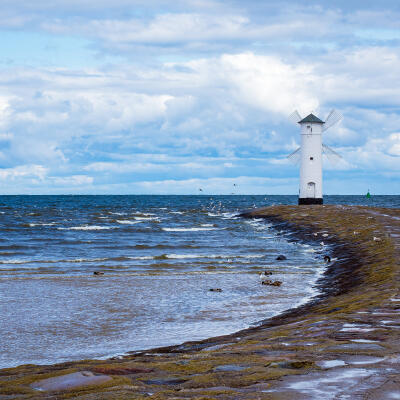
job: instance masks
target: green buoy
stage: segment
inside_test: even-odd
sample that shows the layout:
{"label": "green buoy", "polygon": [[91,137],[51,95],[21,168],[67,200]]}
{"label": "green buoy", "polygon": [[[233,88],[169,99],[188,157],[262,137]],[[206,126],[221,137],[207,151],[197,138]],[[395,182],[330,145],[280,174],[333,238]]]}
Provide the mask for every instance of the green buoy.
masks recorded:
{"label": "green buoy", "polygon": [[368,188],[368,191],[366,195],[366,198],[371,198],[371,195]]}

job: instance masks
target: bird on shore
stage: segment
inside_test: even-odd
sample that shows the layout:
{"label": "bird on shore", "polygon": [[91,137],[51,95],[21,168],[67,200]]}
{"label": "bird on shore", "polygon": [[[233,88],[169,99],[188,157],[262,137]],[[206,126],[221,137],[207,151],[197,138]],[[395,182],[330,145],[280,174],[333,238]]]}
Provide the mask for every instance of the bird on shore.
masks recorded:
{"label": "bird on shore", "polygon": [[261,281],[262,281],[267,277],[273,274],[273,272],[266,270],[264,272],[260,273],[260,275],[259,276]]}

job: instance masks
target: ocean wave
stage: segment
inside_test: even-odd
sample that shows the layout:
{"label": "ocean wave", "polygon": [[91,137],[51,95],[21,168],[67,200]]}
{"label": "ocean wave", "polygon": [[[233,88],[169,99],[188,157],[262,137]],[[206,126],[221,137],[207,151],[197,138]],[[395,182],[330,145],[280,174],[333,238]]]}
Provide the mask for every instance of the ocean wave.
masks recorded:
{"label": "ocean wave", "polygon": [[106,226],[88,225],[83,225],[85,226],[81,226],[67,227],[69,228],[61,227],[56,229],[61,230],[81,230],[85,231],[96,230],[107,230],[112,229],[112,227]]}
{"label": "ocean wave", "polygon": [[215,258],[215,257],[211,255],[209,256],[205,255],[193,254],[168,254],[160,256],[163,257],[163,256],[167,259],[186,259],[203,258]]}
{"label": "ocean wave", "polygon": [[122,224],[131,225],[140,223],[143,221],[139,221],[123,220],[116,220],[117,223]]}
{"label": "ocean wave", "polygon": [[136,260],[157,260],[180,259],[211,259],[218,260],[224,260],[220,262],[232,262],[236,259],[249,259],[262,258],[266,256],[263,254],[252,254],[240,255],[218,254],[197,254],[193,253],[185,254],[177,254],[171,253],[173,254],[162,254],[154,256],[142,256],[128,257],[129,259]]}
{"label": "ocean wave", "polygon": [[221,230],[226,228],[205,227],[198,227],[196,228],[160,228],[164,231],[171,232],[181,232],[202,231]]}
{"label": "ocean wave", "polygon": [[112,260],[113,259],[105,258],[77,258],[75,259],[57,259],[53,260],[49,259],[24,259],[26,260],[20,259],[10,259],[2,260],[1,259],[0,264],[47,264],[70,263],[97,262],[101,261]]}
{"label": "ocean wave", "polygon": [[95,258],[91,259],[85,258],[76,258],[78,259],[61,260],[53,261],[55,262],[59,262],[73,263],[90,262],[94,262],[105,261],[109,259],[107,258]]}
{"label": "ocean wave", "polygon": [[19,245],[13,244],[9,244],[11,245],[0,245],[0,251],[3,250],[7,250],[24,249],[29,249],[29,246]]}
{"label": "ocean wave", "polygon": [[141,216],[153,216],[157,214],[154,213],[150,213],[146,212],[148,213],[144,213],[136,212],[138,213],[134,213],[134,215]]}
{"label": "ocean wave", "polygon": [[140,221],[150,221],[154,220],[159,221],[159,218],[157,217],[142,217],[134,216],[134,219]]}
{"label": "ocean wave", "polygon": [[303,250],[303,252],[308,253],[313,253],[317,252],[317,250],[313,248],[309,248],[311,249],[307,249]]}
{"label": "ocean wave", "polygon": [[127,248],[144,249],[192,249],[196,249],[200,248],[200,246],[188,244],[179,245],[169,244],[158,244],[154,245],[140,244],[136,244],[138,245],[131,246],[127,246]]}
{"label": "ocean wave", "polygon": [[27,224],[31,227],[40,226],[53,226],[57,224],[54,222],[51,223],[31,223]]}
{"label": "ocean wave", "polygon": [[0,261],[0,264],[25,264],[31,262],[30,260],[13,259],[7,259],[9,260],[4,260]]}
{"label": "ocean wave", "polygon": [[238,218],[239,214],[238,212],[226,212],[222,213],[223,218],[226,219],[234,219]]}

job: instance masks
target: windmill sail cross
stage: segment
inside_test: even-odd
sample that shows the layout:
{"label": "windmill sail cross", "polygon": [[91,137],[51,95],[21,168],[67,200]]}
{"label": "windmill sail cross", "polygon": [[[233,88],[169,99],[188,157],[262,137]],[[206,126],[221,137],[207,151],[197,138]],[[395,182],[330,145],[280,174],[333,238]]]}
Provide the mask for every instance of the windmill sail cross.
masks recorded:
{"label": "windmill sail cross", "polygon": [[296,110],[292,112],[288,117],[289,120],[294,123],[298,123],[302,118],[298,111]]}
{"label": "windmill sail cross", "polygon": [[327,130],[334,125],[343,119],[343,115],[339,112],[337,110],[333,109],[328,115],[322,128],[322,132],[326,131]]}
{"label": "windmill sail cross", "polygon": [[323,144],[322,146],[323,154],[327,156],[328,159],[331,163],[336,164],[342,160],[343,158],[343,157],[331,148],[328,146]]}
{"label": "windmill sail cross", "polygon": [[301,156],[301,149],[300,147],[298,148],[286,157],[295,165],[299,165],[300,164]]}

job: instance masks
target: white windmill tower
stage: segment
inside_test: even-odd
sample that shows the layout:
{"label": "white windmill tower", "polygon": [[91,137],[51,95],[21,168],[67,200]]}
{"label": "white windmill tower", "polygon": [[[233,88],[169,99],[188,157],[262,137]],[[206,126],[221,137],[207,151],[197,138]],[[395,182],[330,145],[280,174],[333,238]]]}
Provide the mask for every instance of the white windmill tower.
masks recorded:
{"label": "white windmill tower", "polygon": [[322,144],[322,133],[338,122],[343,118],[341,114],[335,110],[331,111],[324,122],[311,113],[303,119],[296,109],[289,117],[290,120],[299,124],[301,128],[301,147],[296,150],[288,156],[290,160],[300,165],[300,184],[298,204],[323,204],[322,179],[322,153],[326,154],[334,162],[342,157],[327,146]]}

